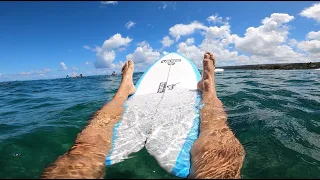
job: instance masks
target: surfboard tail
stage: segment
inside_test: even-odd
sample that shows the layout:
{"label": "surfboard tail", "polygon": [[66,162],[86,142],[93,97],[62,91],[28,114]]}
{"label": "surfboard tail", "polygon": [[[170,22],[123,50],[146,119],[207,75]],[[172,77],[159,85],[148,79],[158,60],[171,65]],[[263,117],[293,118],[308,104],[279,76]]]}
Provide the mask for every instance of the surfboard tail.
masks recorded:
{"label": "surfboard tail", "polygon": [[[134,128],[131,128],[127,130],[120,130],[119,132],[119,129],[115,127],[114,129],[115,135],[113,136],[112,147],[106,159],[106,165],[109,166],[123,161],[130,158],[129,155],[136,152],[140,151],[144,146],[146,139],[146,137],[140,134],[139,131]],[[119,126],[121,125],[119,122]]]}
{"label": "surfboard tail", "polygon": [[197,92],[183,89],[179,90],[175,91],[176,92],[167,93],[163,99],[161,104],[158,108],[158,111],[165,111],[170,109],[170,112],[160,114],[154,117],[155,122],[151,134],[148,138],[145,146],[149,154],[155,157],[160,166],[170,173],[181,178],[186,178],[189,174],[191,167],[191,149],[199,134],[199,130],[200,118],[198,113],[199,109],[197,108],[200,102],[200,96]]}
{"label": "surfboard tail", "polygon": [[[122,119],[117,123],[115,125],[113,129],[112,146],[112,148],[107,156],[106,160],[106,164],[107,166],[121,162],[129,158],[129,155],[135,152],[137,152],[141,150],[144,146],[146,140],[146,136],[144,132],[142,132],[141,128],[139,123],[136,123],[136,120],[134,112],[133,114],[128,114],[122,117]],[[126,112],[128,109],[126,104],[125,109]]]}
{"label": "surfboard tail", "polygon": [[112,144],[112,148],[107,156],[106,161],[106,165],[109,166],[123,161],[126,159],[128,159],[130,154],[140,151],[144,147],[147,137],[147,133],[150,128],[151,121],[149,118],[151,112],[153,111],[148,111],[148,105],[153,105],[152,102],[141,103],[139,98],[133,96],[129,99],[133,99],[131,101],[127,101],[124,107],[125,109],[121,120],[117,123],[115,125],[113,129]]}

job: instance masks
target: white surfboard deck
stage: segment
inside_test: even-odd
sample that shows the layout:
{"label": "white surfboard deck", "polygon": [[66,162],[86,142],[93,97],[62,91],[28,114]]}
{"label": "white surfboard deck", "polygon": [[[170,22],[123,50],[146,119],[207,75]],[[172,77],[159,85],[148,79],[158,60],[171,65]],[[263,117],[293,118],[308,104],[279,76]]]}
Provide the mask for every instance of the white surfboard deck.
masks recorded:
{"label": "white surfboard deck", "polygon": [[190,168],[190,150],[195,140],[197,139],[199,130],[199,104],[201,100],[201,96],[197,90],[197,84],[201,77],[199,71],[191,61],[180,55],[175,53],[170,53],[161,58],[152,65],[141,77],[136,85],[137,90],[126,102],[122,119],[115,125],[113,132],[112,148],[107,158],[107,165],[115,164],[129,158],[130,153],[137,152],[145,146],[150,155],[155,157],[159,164],[168,172],[180,177],[185,178],[189,174]]}

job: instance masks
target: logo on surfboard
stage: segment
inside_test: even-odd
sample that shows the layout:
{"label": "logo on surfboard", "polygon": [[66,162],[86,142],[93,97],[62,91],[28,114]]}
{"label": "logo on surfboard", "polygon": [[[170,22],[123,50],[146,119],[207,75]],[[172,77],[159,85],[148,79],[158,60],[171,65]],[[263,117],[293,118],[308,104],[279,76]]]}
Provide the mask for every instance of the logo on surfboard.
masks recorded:
{"label": "logo on surfboard", "polygon": [[161,82],[159,85],[159,87],[157,93],[164,93],[166,89],[171,90],[178,84],[180,83],[180,82],[173,84],[167,85],[167,82]]}
{"label": "logo on surfboard", "polygon": [[181,59],[171,59],[169,60],[162,60],[161,63],[167,63],[169,65],[173,65],[177,62],[181,62]]}
{"label": "logo on surfboard", "polygon": [[167,82],[161,82],[159,85],[159,87],[157,93],[164,93],[165,91]]}
{"label": "logo on surfboard", "polygon": [[168,90],[172,90],[176,85],[180,83],[179,81],[178,83],[172,84],[167,86]]}

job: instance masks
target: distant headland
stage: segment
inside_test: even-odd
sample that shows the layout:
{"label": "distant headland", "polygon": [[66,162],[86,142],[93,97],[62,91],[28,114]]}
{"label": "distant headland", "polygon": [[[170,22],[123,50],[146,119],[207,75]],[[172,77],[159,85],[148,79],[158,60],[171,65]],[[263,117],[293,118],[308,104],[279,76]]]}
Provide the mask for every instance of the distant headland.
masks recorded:
{"label": "distant headland", "polygon": [[311,62],[307,63],[292,63],[274,64],[264,64],[250,65],[232,66],[217,67],[217,68],[228,69],[237,69],[256,70],[279,70],[277,69],[286,70],[305,69],[316,69],[320,68],[320,62]]}

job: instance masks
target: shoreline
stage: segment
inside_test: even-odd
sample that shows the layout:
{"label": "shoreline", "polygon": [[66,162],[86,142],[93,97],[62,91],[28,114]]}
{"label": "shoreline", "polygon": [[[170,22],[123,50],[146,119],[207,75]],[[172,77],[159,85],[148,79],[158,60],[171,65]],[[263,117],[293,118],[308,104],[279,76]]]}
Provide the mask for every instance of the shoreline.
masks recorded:
{"label": "shoreline", "polygon": [[310,62],[308,63],[291,63],[273,64],[265,64],[249,65],[231,66],[215,67],[217,68],[221,68],[227,70],[229,69],[230,70],[240,69],[245,70],[288,70],[307,69],[319,69],[320,67],[320,62]]}
{"label": "shoreline", "polygon": [[[320,62],[311,62],[307,63],[293,63],[273,64],[263,64],[249,65],[229,66],[222,66],[216,67],[216,69],[233,70],[299,70],[316,69],[320,69]],[[59,77],[61,78],[53,78],[39,79],[21,80],[1,81],[0,80],[0,85],[13,82],[30,81],[45,80],[64,79],[66,78],[62,77]],[[102,75],[89,75],[85,77],[102,76],[108,76],[110,75],[106,75],[100,74]],[[143,72],[134,72],[134,74],[137,73],[145,73]],[[199,68],[198,70],[201,72],[201,71]]]}

